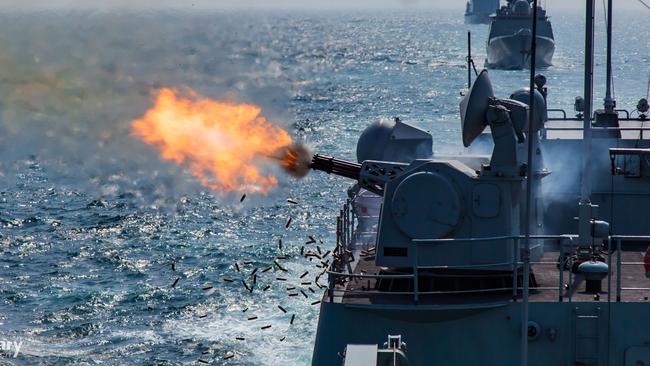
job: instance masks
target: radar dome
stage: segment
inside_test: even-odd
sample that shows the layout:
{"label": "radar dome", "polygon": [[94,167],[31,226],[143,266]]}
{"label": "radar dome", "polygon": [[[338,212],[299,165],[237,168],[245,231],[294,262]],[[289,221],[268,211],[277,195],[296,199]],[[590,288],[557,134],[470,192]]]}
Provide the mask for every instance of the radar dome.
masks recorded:
{"label": "radar dome", "polygon": [[[547,109],[545,99],[539,91],[535,89],[534,92],[534,102],[533,129],[536,131],[540,130],[548,119]],[[529,103],[529,90],[531,89],[527,88],[522,88],[515,91],[511,94],[510,98],[526,104],[527,106]]]}
{"label": "radar dome", "polygon": [[514,3],[513,10],[514,14],[520,16],[529,16],[530,14],[530,5],[528,1],[526,0],[519,0]]}
{"label": "radar dome", "polygon": [[431,158],[432,154],[432,137],[428,132],[400,121],[398,117],[393,120],[387,119],[382,119],[369,125],[362,133],[357,144],[357,159],[359,163],[368,160],[378,160],[396,162],[410,162],[416,159],[424,159]]}

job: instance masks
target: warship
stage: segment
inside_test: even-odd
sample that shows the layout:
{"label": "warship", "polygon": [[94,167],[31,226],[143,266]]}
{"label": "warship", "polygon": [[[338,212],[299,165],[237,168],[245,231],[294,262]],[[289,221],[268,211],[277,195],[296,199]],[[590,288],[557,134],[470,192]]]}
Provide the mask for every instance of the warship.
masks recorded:
{"label": "warship", "polygon": [[[374,123],[361,134],[357,146],[357,163],[317,154],[311,158],[310,168],[353,180],[347,199],[337,219],[337,241],[334,259],[326,273],[328,281],[321,305],[312,365],[372,366],[377,365],[646,365],[650,363],[650,333],[642,323],[650,309],[650,217],[645,212],[650,203],[650,142],[644,134],[649,107],[646,99],[640,99],[634,114],[615,108],[608,86],[604,109],[593,112],[593,30],[594,0],[587,0],[586,18],[584,95],[575,99],[575,117],[568,117],[565,110],[547,108],[546,79],[535,74],[535,57],[531,63],[530,87],[516,91],[506,98],[495,97],[487,71],[481,72],[460,104],[463,153],[451,157],[432,153],[433,136],[398,119]],[[611,83],[611,4],[609,0],[607,81]]]}
{"label": "warship", "polygon": [[490,17],[499,7],[499,0],[470,0],[466,2],[465,19],[465,24],[488,24],[490,21]]}
{"label": "warship", "polygon": [[533,10],[537,12],[536,47],[536,64],[538,68],[545,68],[551,66],[555,48],[555,44],[552,27],[545,10],[540,7],[537,9],[532,9],[531,0],[507,0],[506,4],[497,10],[496,15],[491,17],[489,33],[487,43],[487,52],[486,67],[496,69],[521,69],[530,67],[531,47],[531,19]]}

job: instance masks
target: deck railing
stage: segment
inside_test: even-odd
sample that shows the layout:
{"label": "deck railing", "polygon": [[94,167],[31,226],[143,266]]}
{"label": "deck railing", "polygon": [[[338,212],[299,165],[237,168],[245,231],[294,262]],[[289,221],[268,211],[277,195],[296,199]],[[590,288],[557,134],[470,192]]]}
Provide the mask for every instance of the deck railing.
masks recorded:
{"label": "deck railing", "polygon": [[[560,108],[547,108],[548,115],[549,114],[556,112],[562,113],[562,117],[549,117],[548,120],[551,121],[582,121],[585,119],[581,116],[567,117],[567,113],[564,109]],[[648,119],[640,116],[638,117],[632,117],[629,111],[625,109],[615,109],[616,112],[625,114],[625,117],[619,117],[618,120],[621,121],[647,121]]]}
{"label": "deck railing", "polygon": [[[403,274],[376,274],[354,273],[349,263],[356,259],[348,248],[354,236],[354,212],[350,207],[351,203],[349,199],[340,214],[337,235],[336,259],[328,269],[328,295],[331,302],[338,296],[349,294],[411,295],[415,304],[419,303],[421,295],[470,294],[512,291],[511,301],[518,301],[518,293],[524,288],[518,285],[518,269],[524,265],[520,259],[521,245],[525,237],[521,235],[472,238],[418,239],[412,240],[413,259],[411,273]],[[499,241],[512,241],[513,261],[454,266],[420,266],[418,262],[418,249],[423,246],[429,246],[444,243],[471,243],[487,245]],[[421,270],[430,269],[482,269],[492,267],[508,267],[512,272],[512,286],[496,288],[446,291],[420,291],[418,284]],[[565,256],[565,244],[569,242],[569,247],[574,248],[577,235],[531,235],[530,240],[558,241],[559,257],[558,261],[529,261],[530,265],[558,267],[558,285],[550,287],[534,287],[535,291],[558,291],[558,302],[568,301],[572,302],[574,289],[572,268],[574,259],[571,255]],[[612,301],[612,272],[616,272],[615,301],[620,302],[623,291],[650,291],[650,287],[621,287],[622,266],[642,266],[644,262],[623,262],[621,254],[622,241],[635,242],[642,241],[650,243],[650,236],[633,236],[613,235],[607,238],[607,259],[610,273],[607,277],[607,302]],[[405,279],[412,281],[413,291],[379,291],[368,288],[360,290],[351,290],[344,285],[337,289],[337,284],[342,280],[394,280]],[[613,252],[612,243],[615,243],[616,259],[615,267],[612,267]],[[565,262],[569,269],[565,286]]]}

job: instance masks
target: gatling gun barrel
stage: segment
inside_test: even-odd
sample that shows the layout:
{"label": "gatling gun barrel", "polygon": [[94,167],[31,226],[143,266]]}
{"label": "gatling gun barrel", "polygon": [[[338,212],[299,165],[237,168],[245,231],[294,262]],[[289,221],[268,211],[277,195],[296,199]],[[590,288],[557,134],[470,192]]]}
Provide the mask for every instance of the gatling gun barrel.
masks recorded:
{"label": "gatling gun barrel", "polygon": [[337,175],[351,179],[359,180],[361,171],[362,164],[352,162],[318,154],[314,154],[310,166],[311,169],[318,170],[331,174]]}

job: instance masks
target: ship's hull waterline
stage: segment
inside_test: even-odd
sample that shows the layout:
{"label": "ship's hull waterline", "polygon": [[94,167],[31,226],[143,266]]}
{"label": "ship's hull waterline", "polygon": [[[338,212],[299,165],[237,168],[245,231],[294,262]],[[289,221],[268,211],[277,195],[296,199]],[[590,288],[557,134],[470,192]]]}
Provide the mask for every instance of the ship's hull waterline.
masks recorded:
{"label": "ship's hull waterline", "polygon": [[[514,34],[512,35],[495,37],[489,41],[487,48],[487,54],[486,67],[494,69],[521,69],[530,67],[530,53],[531,35],[522,34]],[[536,68],[546,68],[552,66],[552,59],[555,48],[555,44],[552,38],[536,36]]]}

